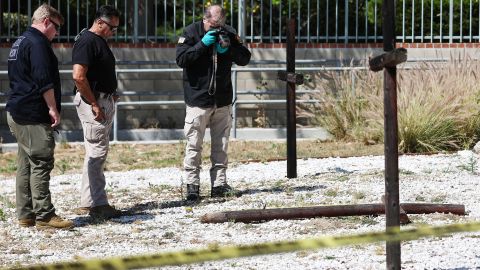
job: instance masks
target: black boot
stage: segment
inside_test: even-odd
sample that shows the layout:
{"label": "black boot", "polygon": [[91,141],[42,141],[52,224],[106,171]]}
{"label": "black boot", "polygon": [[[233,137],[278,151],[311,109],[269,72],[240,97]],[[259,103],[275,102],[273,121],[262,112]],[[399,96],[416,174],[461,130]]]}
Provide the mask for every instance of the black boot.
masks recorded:
{"label": "black boot", "polygon": [[200,197],[199,192],[199,185],[187,184],[187,194],[186,199],[190,201],[194,201],[199,200]]}
{"label": "black boot", "polygon": [[216,197],[235,196],[234,189],[230,186],[227,184],[226,184],[222,186],[212,187],[211,192],[211,196],[212,198]]}

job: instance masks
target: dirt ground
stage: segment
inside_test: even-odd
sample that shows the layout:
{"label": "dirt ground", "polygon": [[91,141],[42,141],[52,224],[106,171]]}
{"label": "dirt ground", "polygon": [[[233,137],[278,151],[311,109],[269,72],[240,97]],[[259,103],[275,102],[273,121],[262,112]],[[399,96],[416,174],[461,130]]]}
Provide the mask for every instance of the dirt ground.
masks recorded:
{"label": "dirt ground", "polygon": [[[137,169],[172,167],[180,167],[183,162],[185,143],[181,141],[177,143],[165,144],[120,143],[111,145],[106,165],[105,171],[127,171]],[[366,145],[362,143],[328,142],[317,140],[298,140],[297,145],[297,158],[341,157],[379,155],[383,154],[383,145]],[[263,162],[286,159],[286,141],[232,141],[229,145],[229,163]],[[83,145],[79,144],[59,143],[55,150],[55,167],[51,175],[80,173],[83,165],[84,151]],[[11,176],[15,174],[16,166],[16,153],[12,152],[0,153],[0,175]],[[206,163],[210,157],[210,144],[204,144],[203,158]]]}

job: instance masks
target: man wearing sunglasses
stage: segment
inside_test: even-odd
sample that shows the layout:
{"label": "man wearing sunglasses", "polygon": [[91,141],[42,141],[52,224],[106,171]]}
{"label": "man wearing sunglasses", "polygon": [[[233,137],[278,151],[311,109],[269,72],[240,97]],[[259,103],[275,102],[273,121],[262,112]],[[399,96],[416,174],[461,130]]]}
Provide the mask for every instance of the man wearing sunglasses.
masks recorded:
{"label": "man wearing sunglasses", "polygon": [[56,215],[54,206],[51,201],[51,194],[49,189],[50,173],[54,166],[54,153],[55,143],[53,133],[54,128],[60,124],[61,96],[61,90],[58,61],[51,47],[51,42],[55,36],[59,34],[59,27],[64,21],[63,17],[56,9],[44,3],[34,11],[32,18],[32,24],[14,43],[8,56],[8,74],[10,82],[10,91],[6,107],[8,124],[18,143],[16,186],[16,208],[19,225],[23,227],[32,227],[30,226],[57,228],[70,228],[74,225],[72,221],[64,219]]}
{"label": "man wearing sunglasses", "polygon": [[106,183],[104,173],[104,164],[106,160],[109,147],[109,139],[115,108],[117,81],[115,69],[115,58],[107,43],[107,39],[113,36],[118,28],[120,12],[112,6],[105,5],[98,9],[92,25],[88,30],[84,29],[78,34],[72,51],[73,73],[73,79],[75,83],[76,94],[74,100],[78,116],[81,122],[84,134],[85,156],[82,179],[80,208],[77,209],[77,213],[89,213],[92,217],[104,219],[119,217],[123,213],[109,204],[105,189]]}

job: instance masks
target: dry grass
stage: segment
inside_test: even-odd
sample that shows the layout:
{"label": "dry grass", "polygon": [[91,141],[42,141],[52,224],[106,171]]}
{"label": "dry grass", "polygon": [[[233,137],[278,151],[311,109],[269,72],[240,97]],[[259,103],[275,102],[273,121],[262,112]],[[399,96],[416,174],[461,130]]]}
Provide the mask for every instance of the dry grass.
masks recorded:
{"label": "dry grass", "polygon": [[479,120],[478,112],[480,108],[478,102],[479,88],[477,79],[480,66],[478,62],[468,60],[452,61],[443,66],[423,65],[418,69],[402,73],[399,77],[400,84],[398,97],[399,109],[399,130],[402,141],[401,147],[408,152],[450,150],[460,149],[469,147],[478,140]]}
{"label": "dry grass", "polygon": [[[125,171],[137,169],[169,167],[174,166],[178,167],[182,166],[184,154],[184,142],[173,144],[115,144],[111,145],[106,165],[106,171]],[[302,140],[297,142],[297,154],[298,158],[341,157],[371,155],[379,155],[383,154],[383,145],[365,145],[361,143],[328,142],[324,142],[317,140]],[[286,142],[241,141],[232,141],[229,145],[229,159],[231,163],[256,162],[261,162],[273,160],[282,160],[286,158]],[[55,152],[55,167],[52,173],[54,175],[69,173],[80,173],[83,165],[84,149],[82,145],[61,143],[57,146]],[[15,166],[16,153],[9,152],[0,154],[0,168],[3,168],[0,175],[11,176],[15,174]],[[210,144],[205,144],[203,152],[204,164],[209,162]]]}
{"label": "dry grass", "polygon": [[[429,64],[423,63],[411,70],[398,70],[398,76],[397,107],[400,145],[400,150],[404,152],[432,152],[446,150],[457,150],[471,147],[480,138],[480,108],[479,104],[480,88],[478,81],[480,66],[479,62],[465,58],[461,60],[452,60],[447,63],[435,64]],[[364,70],[345,73],[329,73],[324,81],[324,87],[327,93],[313,94],[312,98],[321,99],[322,103],[309,108],[304,108],[306,114],[314,117],[314,122],[326,128],[336,139],[369,142],[379,142],[383,140],[384,118],[383,81],[383,72],[375,73]]]}

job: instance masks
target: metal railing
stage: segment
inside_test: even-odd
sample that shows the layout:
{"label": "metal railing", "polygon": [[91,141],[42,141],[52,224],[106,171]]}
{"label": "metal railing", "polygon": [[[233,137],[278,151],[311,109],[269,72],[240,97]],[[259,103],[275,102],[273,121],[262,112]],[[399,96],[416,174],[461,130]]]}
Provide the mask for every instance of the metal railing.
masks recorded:
{"label": "metal railing", "polygon": [[[286,93],[284,89],[278,89],[267,91],[250,90],[238,91],[238,73],[245,72],[269,72],[273,73],[279,70],[285,70],[285,67],[277,67],[273,68],[264,67],[260,68],[232,68],[233,97],[235,101],[232,107],[232,113],[233,121],[231,134],[233,138],[237,138],[237,111],[239,105],[250,104],[256,105],[263,104],[286,104],[286,99],[239,99],[239,95],[266,94],[281,95]],[[183,94],[180,100],[152,100],[130,101],[120,101],[116,103],[116,110],[113,121],[113,141],[118,141],[118,109],[125,106],[131,106],[154,105],[184,106]],[[340,71],[367,70],[367,67],[328,67],[316,66],[314,67],[297,67],[295,71],[302,72],[317,72]],[[183,70],[179,68],[159,68],[155,69],[116,69],[117,74],[124,73],[161,73],[182,72]],[[318,100],[310,99],[307,100],[297,99],[296,103],[318,103]],[[322,91],[319,89],[313,89],[308,91],[302,90],[295,91],[298,94],[302,94]],[[74,102],[62,102],[62,106],[69,107],[74,107]],[[129,91],[129,95],[142,96],[142,92]],[[60,74],[71,74],[72,70],[60,70]],[[7,71],[0,71],[0,75],[7,75]],[[6,103],[0,103],[0,108],[5,108]],[[120,94],[128,89],[119,89]]]}
{"label": "metal railing", "polygon": [[[281,43],[286,41],[285,30],[287,18],[295,18],[297,22],[297,42],[327,42],[344,43],[377,42],[382,41],[381,28],[381,0],[223,0],[218,2],[224,6],[227,12],[227,23],[237,28],[243,39],[249,42]],[[107,4],[116,6],[121,12],[121,24],[117,34],[113,39],[118,42],[175,42],[185,26],[195,21],[201,20],[205,4],[212,1],[198,0],[47,0],[65,16],[66,25],[61,30],[57,42],[72,42],[76,34],[82,29],[91,25],[95,11],[100,5]],[[403,42],[478,42],[480,38],[480,2],[476,0],[398,0],[396,10],[397,40]],[[0,42],[12,42],[30,23],[31,16],[36,7],[46,0],[0,0]]]}

